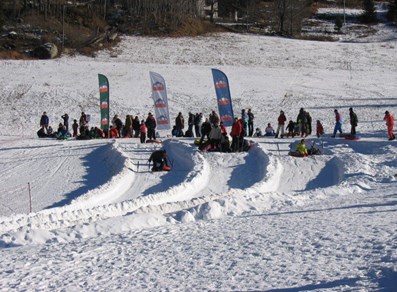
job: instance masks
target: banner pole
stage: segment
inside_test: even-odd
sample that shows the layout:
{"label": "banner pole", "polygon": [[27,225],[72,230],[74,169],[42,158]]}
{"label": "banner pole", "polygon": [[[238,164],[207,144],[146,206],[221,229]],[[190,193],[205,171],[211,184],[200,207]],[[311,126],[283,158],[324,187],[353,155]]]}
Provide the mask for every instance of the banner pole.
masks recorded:
{"label": "banner pole", "polygon": [[29,200],[29,213],[33,212],[32,211],[32,200],[31,191],[30,182],[28,182],[28,186]]}

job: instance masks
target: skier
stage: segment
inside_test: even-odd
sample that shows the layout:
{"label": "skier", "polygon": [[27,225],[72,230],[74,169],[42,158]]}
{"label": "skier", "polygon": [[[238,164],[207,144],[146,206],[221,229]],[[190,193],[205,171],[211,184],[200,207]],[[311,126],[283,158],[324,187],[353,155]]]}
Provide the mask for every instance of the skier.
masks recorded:
{"label": "skier", "polygon": [[[153,164],[152,171],[156,171],[169,170],[169,168],[167,158],[166,150],[155,150],[151,155],[148,161],[150,164],[153,160]],[[164,168],[166,167],[167,169]]]}
{"label": "skier", "polygon": [[395,140],[395,136],[393,132],[394,122],[394,118],[392,114],[388,111],[385,112],[384,120],[386,123],[388,132],[389,140]]}
{"label": "skier", "polygon": [[356,128],[358,123],[358,119],[356,113],[354,112],[352,107],[349,108],[349,113],[351,128],[351,135],[354,136],[356,135]]}
{"label": "skier", "polygon": [[281,133],[280,137],[283,138],[284,134],[284,126],[286,121],[286,117],[283,111],[281,109],[278,119],[278,126],[276,131],[275,138],[278,138],[279,133],[281,132]]}
{"label": "skier", "polygon": [[340,114],[337,109],[334,110],[335,116],[335,125],[333,133],[334,134],[330,137],[334,138],[336,136],[336,132],[339,131],[341,135],[343,134],[342,129],[342,119]]}

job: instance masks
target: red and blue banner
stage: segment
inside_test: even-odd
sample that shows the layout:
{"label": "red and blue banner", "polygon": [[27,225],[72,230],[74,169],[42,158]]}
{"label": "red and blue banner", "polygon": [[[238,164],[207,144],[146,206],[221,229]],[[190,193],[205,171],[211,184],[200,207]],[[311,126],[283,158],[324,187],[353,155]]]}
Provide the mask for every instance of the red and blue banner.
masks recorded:
{"label": "red and blue banner", "polygon": [[169,114],[168,101],[165,81],[163,77],[159,74],[154,72],[150,72],[151,85],[152,91],[152,97],[154,102],[156,122],[157,122],[157,129],[162,130],[167,130],[171,129],[171,126]]}
{"label": "red and blue banner", "polygon": [[231,97],[228,79],[226,75],[221,71],[217,69],[212,69],[213,78],[217,99],[218,108],[220,119],[223,122],[224,126],[232,126],[234,119]]}
{"label": "red and blue banner", "polygon": [[108,133],[109,127],[109,82],[106,76],[102,75],[103,74],[98,74],[99,87],[100,99],[100,103],[101,123],[100,121],[101,129]]}

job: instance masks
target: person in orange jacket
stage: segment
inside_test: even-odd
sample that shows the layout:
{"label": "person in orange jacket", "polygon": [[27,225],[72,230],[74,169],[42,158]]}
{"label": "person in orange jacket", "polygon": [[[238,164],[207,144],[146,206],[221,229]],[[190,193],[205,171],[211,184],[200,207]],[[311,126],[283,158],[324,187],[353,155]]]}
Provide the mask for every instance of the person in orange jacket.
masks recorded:
{"label": "person in orange jacket", "polygon": [[384,120],[386,123],[388,132],[389,140],[394,140],[395,138],[395,136],[393,132],[394,122],[394,118],[392,114],[388,111],[385,112]]}
{"label": "person in orange jacket", "polygon": [[232,143],[231,147],[234,152],[238,151],[240,143],[240,137],[242,133],[243,129],[242,128],[242,124],[241,120],[238,120],[238,118],[235,118],[235,120],[232,126],[232,128],[230,134],[232,138]]}

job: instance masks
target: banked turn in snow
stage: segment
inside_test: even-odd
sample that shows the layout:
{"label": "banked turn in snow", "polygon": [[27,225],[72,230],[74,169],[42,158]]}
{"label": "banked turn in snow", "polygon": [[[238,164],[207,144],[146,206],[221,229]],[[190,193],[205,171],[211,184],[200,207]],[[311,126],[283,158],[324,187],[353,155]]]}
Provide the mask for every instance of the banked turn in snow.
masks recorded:
{"label": "banked turn in snow", "polygon": [[[102,141],[95,147],[96,155],[103,165],[100,167],[112,169],[113,175],[104,183],[79,196],[65,206],[47,209],[27,215],[21,214],[0,218],[1,241],[4,246],[44,242],[55,240],[67,241],[76,238],[93,236],[103,230],[108,230],[112,233],[128,230],[155,226],[170,223],[213,219],[227,215],[231,216],[250,211],[269,209],[286,204],[301,204],[312,197],[311,189],[324,188],[323,193],[317,190],[316,194],[335,194],[342,190],[336,186],[344,180],[344,163],[331,155],[325,155],[303,159],[292,159],[285,155],[290,143],[281,144],[274,148],[277,143],[269,143],[260,139],[248,153],[202,153],[193,145],[191,140],[165,140],[163,145],[153,144],[139,144],[132,140],[121,139],[110,142]],[[151,152],[161,147],[165,148],[173,166],[173,171],[166,173],[151,173],[147,160]],[[112,224],[112,218],[124,216],[122,224]],[[364,182],[358,189],[368,187],[368,183]],[[301,192],[299,198],[295,195],[296,191]],[[312,159],[316,160],[315,168],[313,163]],[[327,175],[328,180],[321,179]],[[328,148],[332,151],[332,145]]]}

